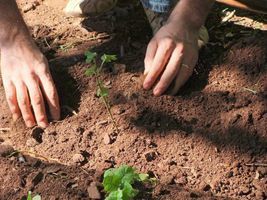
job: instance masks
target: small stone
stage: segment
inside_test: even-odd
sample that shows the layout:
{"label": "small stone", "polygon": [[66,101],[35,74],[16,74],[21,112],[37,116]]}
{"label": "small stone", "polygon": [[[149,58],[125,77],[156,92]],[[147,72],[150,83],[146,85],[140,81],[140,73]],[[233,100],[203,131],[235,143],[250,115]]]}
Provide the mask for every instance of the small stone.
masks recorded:
{"label": "small stone", "polygon": [[233,177],[234,173],[233,171],[230,171],[226,173],[226,177],[229,178]]}
{"label": "small stone", "polygon": [[240,195],[246,195],[250,193],[251,191],[251,189],[250,188],[245,186],[241,186],[240,189]]}
{"label": "small stone", "polygon": [[97,125],[102,125],[100,126],[104,125],[107,125],[108,123],[108,121],[106,120],[105,120],[98,122]]}
{"label": "small stone", "polygon": [[81,163],[85,161],[85,159],[83,155],[79,153],[75,154],[74,154],[72,158],[73,162],[76,163]]}
{"label": "small stone", "polygon": [[112,143],[110,142],[112,142],[110,137],[109,134],[105,134],[103,140],[104,144],[106,144],[107,145]]}
{"label": "small stone", "polygon": [[261,175],[260,174],[257,169],[255,176],[255,178],[253,179],[259,180]]}
{"label": "small stone", "polygon": [[182,185],[186,185],[187,183],[188,182],[186,177],[184,176],[180,176],[182,177],[178,177],[174,179],[174,182],[177,184]]}
{"label": "small stone", "polygon": [[90,199],[101,199],[101,195],[97,187],[97,184],[94,182],[93,181],[87,189],[88,194]]}
{"label": "small stone", "polygon": [[240,162],[236,161],[234,161],[232,165],[232,168],[239,168],[241,166]]}
{"label": "small stone", "polygon": [[0,156],[5,157],[10,155],[15,151],[13,147],[8,145],[0,145]]}
{"label": "small stone", "polygon": [[24,157],[25,156],[20,155],[18,158],[18,161],[22,163],[25,163],[26,161]]}

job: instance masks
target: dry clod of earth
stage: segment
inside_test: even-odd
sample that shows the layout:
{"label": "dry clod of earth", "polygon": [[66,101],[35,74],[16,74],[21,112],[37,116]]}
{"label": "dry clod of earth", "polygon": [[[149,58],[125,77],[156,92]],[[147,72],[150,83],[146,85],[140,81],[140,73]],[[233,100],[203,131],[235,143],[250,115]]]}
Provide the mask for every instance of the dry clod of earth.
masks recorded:
{"label": "dry clod of earth", "polygon": [[85,161],[85,160],[84,156],[80,153],[77,153],[73,155],[72,159],[73,163],[79,164]]}
{"label": "dry clod of earth", "polygon": [[91,182],[93,183],[90,183],[90,185],[87,189],[88,193],[90,199],[101,199],[101,195],[99,191],[97,185],[99,185],[95,182]]}
{"label": "dry clod of earth", "polygon": [[4,145],[0,144],[0,156],[4,157],[8,156],[14,152],[14,148],[13,147],[8,145]]}

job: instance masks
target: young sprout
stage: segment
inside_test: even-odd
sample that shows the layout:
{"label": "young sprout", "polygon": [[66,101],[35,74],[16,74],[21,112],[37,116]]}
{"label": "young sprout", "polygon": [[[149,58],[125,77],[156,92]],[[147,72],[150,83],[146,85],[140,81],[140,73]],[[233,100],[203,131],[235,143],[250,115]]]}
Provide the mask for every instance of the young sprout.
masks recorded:
{"label": "young sprout", "polygon": [[97,89],[96,93],[97,97],[101,98],[102,99],[105,106],[111,119],[115,129],[116,129],[117,134],[119,132],[118,129],[117,123],[116,122],[111,111],[111,107],[108,100],[109,92],[108,88],[104,85],[102,79],[101,81],[100,75],[105,64],[110,63],[117,60],[117,59],[116,55],[111,55],[103,54],[101,57],[101,63],[98,67],[97,62],[97,56],[98,56],[96,52],[86,51],[88,52],[85,52],[86,59],[86,63],[91,64],[91,67],[86,70],[85,74],[88,76],[94,76],[96,79]]}
{"label": "young sprout", "polygon": [[135,198],[139,192],[137,189],[135,189],[133,185],[137,182],[141,182],[142,183],[146,182],[155,183],[156,180],[153,178],[149,178],[149,174],[141,174],[136,172],[134,168],[126,165],[123,165],[117,168],[112,168],[105,171],[104,176],[103,184],[105,192],[107,193],[107,196],[105,200],[131,200]]}
{"label": "young sprout", "polygon": [[36,195],[33,197],[32,198],[32,193],[30,190],[28,193],[27,200],[41,200],[41,196],[40,195]]}

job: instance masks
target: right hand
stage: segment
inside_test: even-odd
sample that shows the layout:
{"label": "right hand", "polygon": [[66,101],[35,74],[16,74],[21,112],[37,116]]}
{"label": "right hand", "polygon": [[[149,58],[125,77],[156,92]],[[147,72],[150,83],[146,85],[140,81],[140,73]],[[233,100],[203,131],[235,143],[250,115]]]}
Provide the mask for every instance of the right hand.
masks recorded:
{"label": "right hand", "polygon": [[33,41],[29,41],[16,44],[14,43],[6,47],[1,49],[1,68],[2,78],[8,104],[12,114],[13,120],[17,120],[21,115],[27,127],[32,127],[37,125],[44,128],[48,126],[48,120],[45,108],[45,100],[48,105],[51,117],[54,120],[59,120],[60,116],[60,110],[58,96],[53,80],[50,73],[47,60],[34,43]]}

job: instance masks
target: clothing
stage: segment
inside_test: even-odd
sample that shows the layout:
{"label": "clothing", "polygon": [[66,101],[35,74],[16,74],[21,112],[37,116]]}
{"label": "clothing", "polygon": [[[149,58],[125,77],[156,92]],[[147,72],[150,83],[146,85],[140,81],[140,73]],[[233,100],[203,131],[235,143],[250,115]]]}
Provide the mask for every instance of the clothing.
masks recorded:
{"label": "clothing", "polygon": [[141,0],[141,1],[143,5],[146,9],[149,9],[155,12],[161,13],[165,13],[170,11],[173,5],[173,1],[171,0]]}

